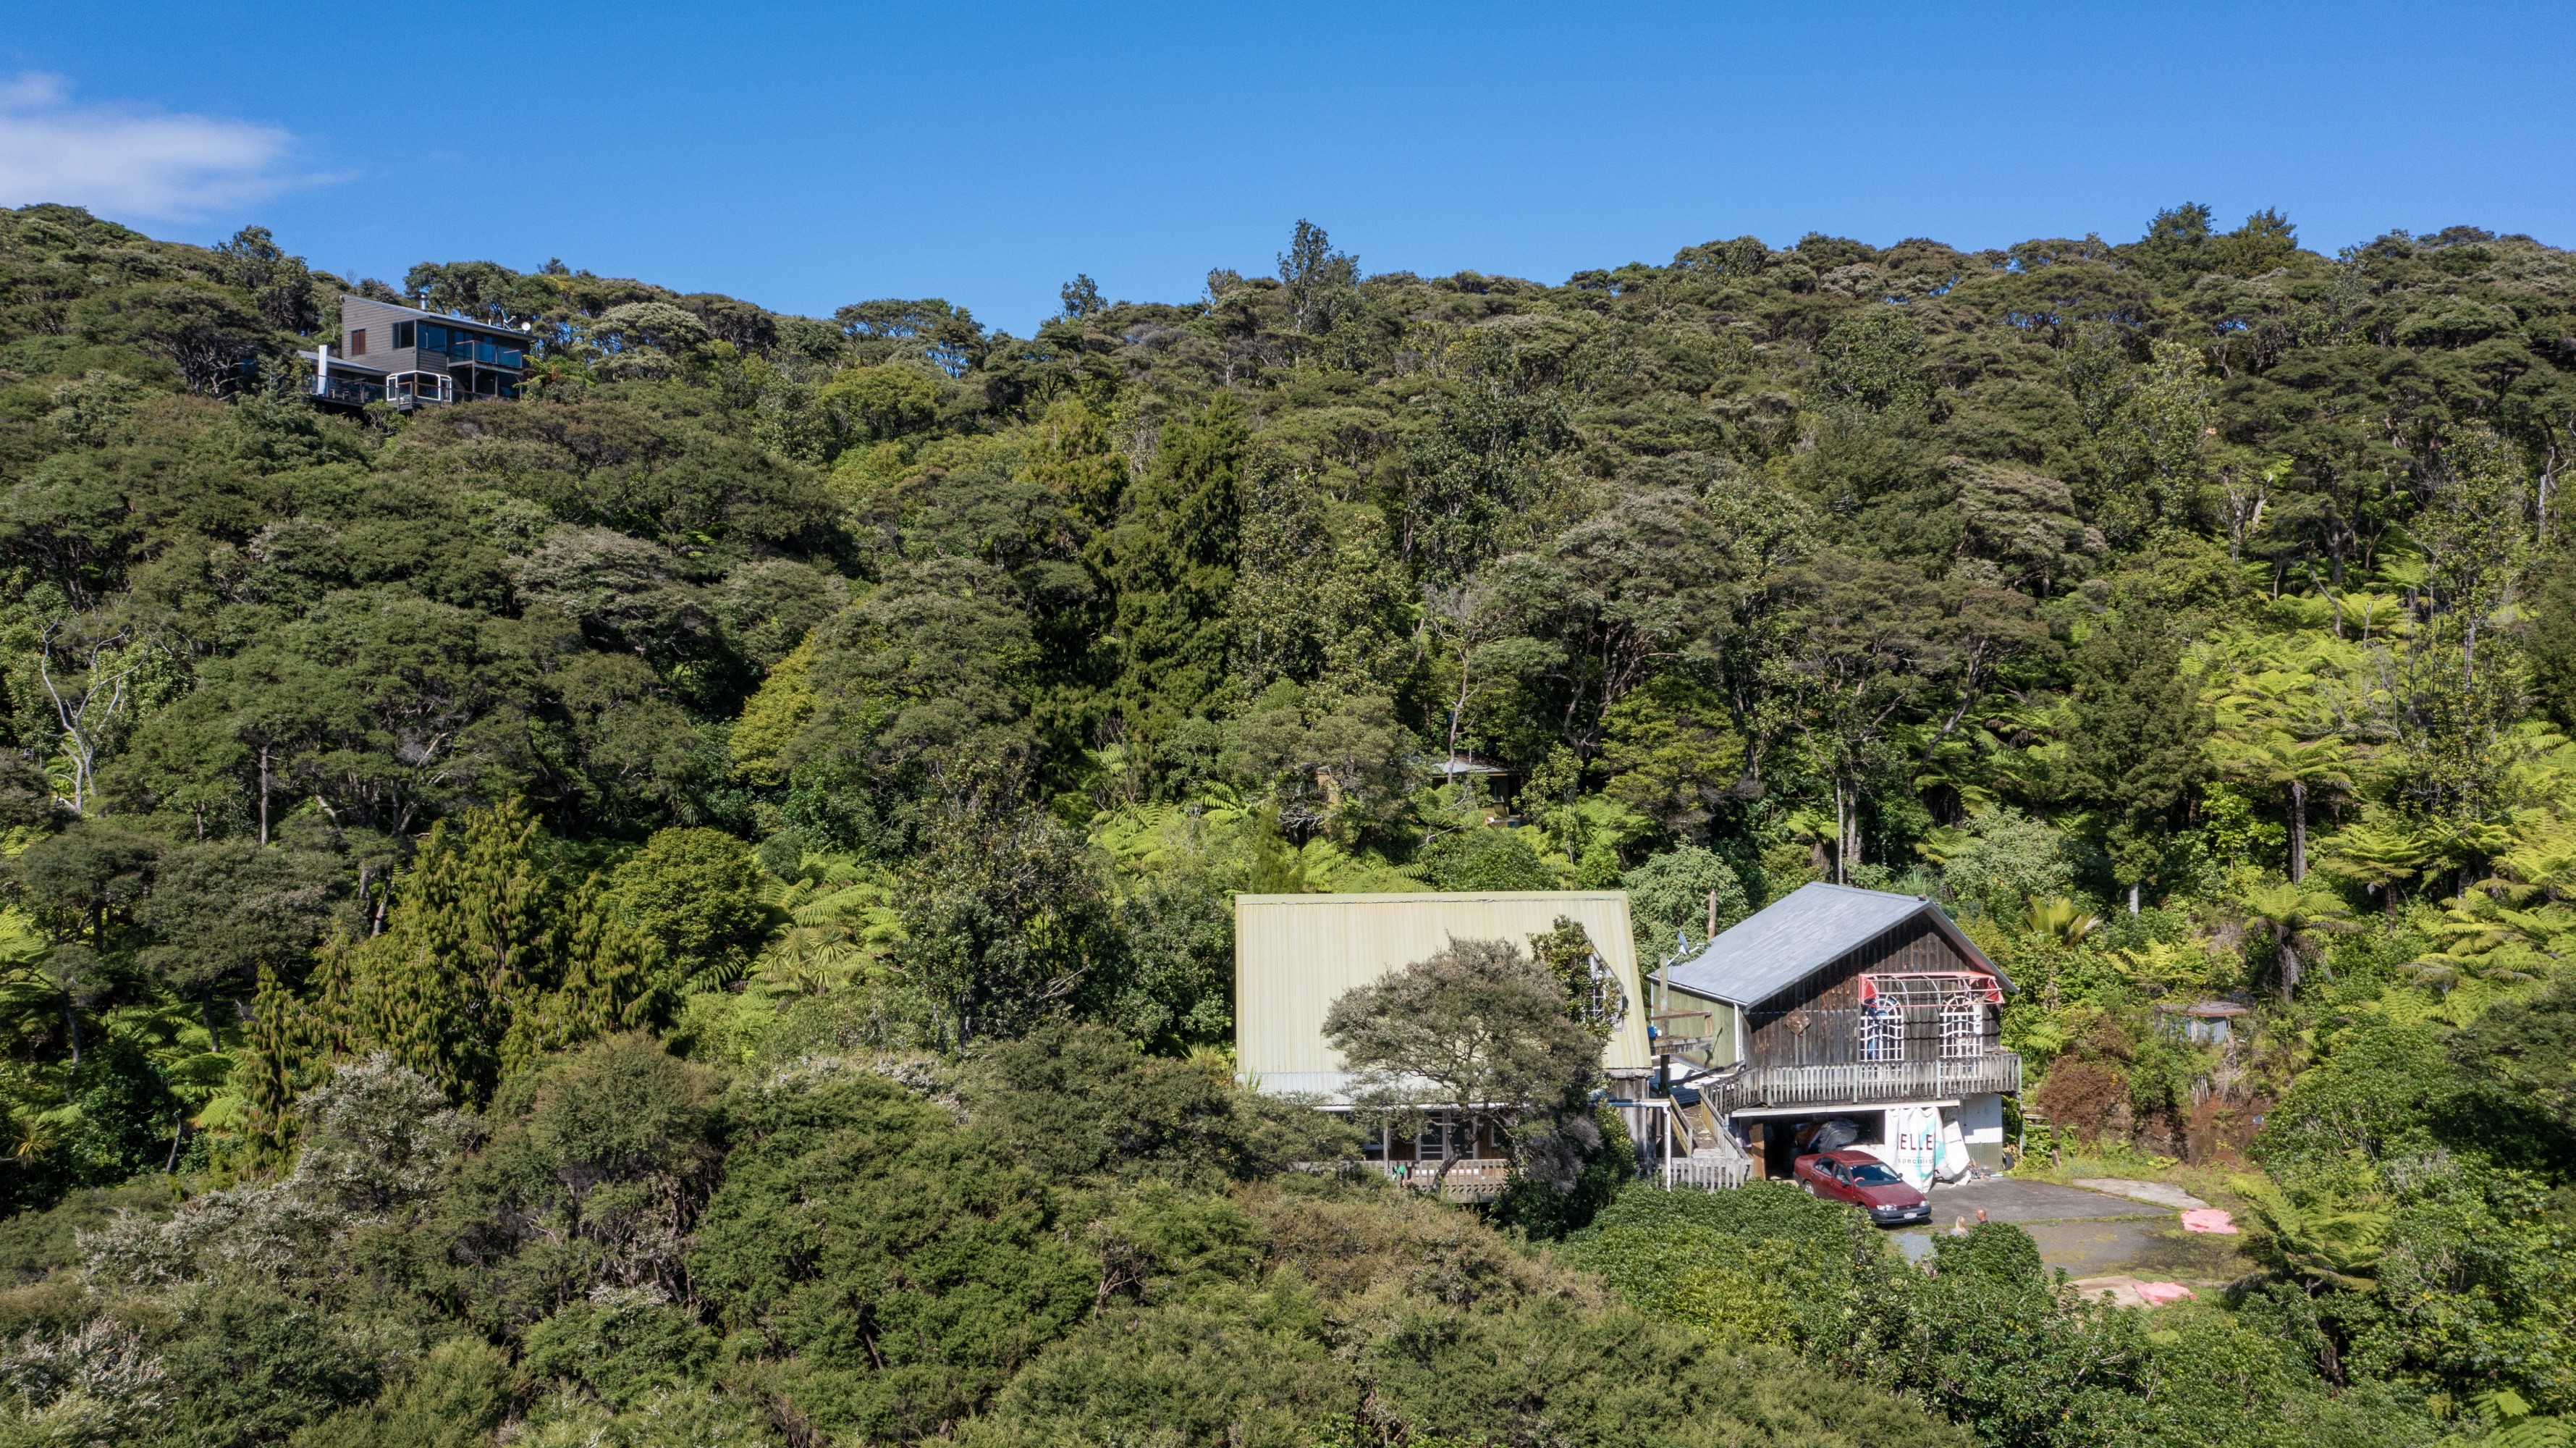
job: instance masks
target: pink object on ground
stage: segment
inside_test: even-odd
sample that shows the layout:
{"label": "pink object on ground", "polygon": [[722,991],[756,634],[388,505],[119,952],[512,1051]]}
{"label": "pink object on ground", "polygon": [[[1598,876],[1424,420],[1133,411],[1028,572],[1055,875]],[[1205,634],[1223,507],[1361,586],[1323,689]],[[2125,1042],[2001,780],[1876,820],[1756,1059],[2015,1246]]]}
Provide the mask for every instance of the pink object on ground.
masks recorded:
{"label": "pink object on ground", "polygon": [[2211,1234],[2234,1235],[2239,1232],[2229,1212],[2214,1208],[2201,1208],[2184,1211],[2181,1215],[2182,1224],[2186,1231]]}
{"label": "pink object on ground", "polygon": [[2140,1284],[2136,1289],[2137,1295],[2148,1304],[2158,1306],[2170,1304],[2193,1295],[2189,1289],[2181,1284],[2169,1282],[2150,1282]]}

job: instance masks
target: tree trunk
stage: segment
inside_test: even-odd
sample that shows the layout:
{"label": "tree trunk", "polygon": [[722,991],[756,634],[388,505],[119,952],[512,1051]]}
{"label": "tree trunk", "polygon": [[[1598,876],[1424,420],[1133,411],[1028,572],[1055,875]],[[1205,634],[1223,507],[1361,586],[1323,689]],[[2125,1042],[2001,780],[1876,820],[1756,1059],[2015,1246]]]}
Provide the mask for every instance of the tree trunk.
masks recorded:
{"label": "tree trunk", "polygon": [[[1458,1159],[1454,1145],[1456,1121],[1465,1119],[1463,1111],[1461,1117],[1441,1124],[1438,1134],[1441,1145],[1441,1159],[1436,1167],[1432,1194],[1435,1200],[1445,1200],[1445,1182],[1453,1163]],[[1417,1144],[1421,1136],[1417,1133]]]}
{"label": "tree trunk", "polygon": [[2128,913],[2135,917],[2140,913],[2140,896],[2141,890],[2138,882],[2132,881],[2128,888]]}
{"label": "tree trunk", "polygon": [[2290,829],[2289,880],[2294,883],[2302,882],[2307,871],[2306,850],[2306,819],[2307,793],[2304,781],[2292,780],[2290,784]]}
{"label": "tree trunk", "polygon": [[1855,831],[1856,817],[1856,796],[1838,779],[1835,786],[1836,820],[1835,863],[1835,883],[1849,885],[1852,866],[1857,863]]}
{"label": "tree trunk", "polygon": [[1833,845],[1833,861],[1832,882],[1839,884],[1844,883],[1846,854],[1848,847],[1848,837],[1845,821],[1844,790],[1838,777],[1833,786],[1836,815]]}
{"label": "tree trunk", "polygon": [[271,783],[269,745],[262,743],[259,755],[259,844],[264,847],[270,843],[270,805]]}
{"label": "tree trunk", "polygon": [[2282,998],[2285,1003],[2293,1000],[2301,975],[2301,965],[2287,926],[2275,922],[2273,927],[2278,958]]}

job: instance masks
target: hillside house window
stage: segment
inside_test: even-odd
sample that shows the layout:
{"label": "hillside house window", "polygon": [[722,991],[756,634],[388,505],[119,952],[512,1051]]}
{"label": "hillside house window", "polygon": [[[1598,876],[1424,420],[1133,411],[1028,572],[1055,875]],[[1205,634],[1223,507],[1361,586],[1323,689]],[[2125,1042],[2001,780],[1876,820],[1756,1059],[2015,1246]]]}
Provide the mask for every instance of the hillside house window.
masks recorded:
{"label": "hillside house window", "polygon": [[417,323],[405,321],[393,324],[391,345],[393,349],[398,350],[415,347]]}
{"label": "hillside house window", "polygon": [[368,335],[366,329],[360,328],[350,331],[347,353],[352,356],[365,355],[368,349]]}
{"label": "hillside house window", "polygon": [[1940,1012],[1941,1054],[1944,1059],[1974,1057],[1983,1054],[1983,1003],[1971,997],[1944,1002]]}
{"label": "hillside house window", "polygon": [[1903,1010],[1891,1003],[1875,1003],[1862,1012],[1861,1053],[1863,1061],[1890,1062],[1903,1060],[1905,1024]]}

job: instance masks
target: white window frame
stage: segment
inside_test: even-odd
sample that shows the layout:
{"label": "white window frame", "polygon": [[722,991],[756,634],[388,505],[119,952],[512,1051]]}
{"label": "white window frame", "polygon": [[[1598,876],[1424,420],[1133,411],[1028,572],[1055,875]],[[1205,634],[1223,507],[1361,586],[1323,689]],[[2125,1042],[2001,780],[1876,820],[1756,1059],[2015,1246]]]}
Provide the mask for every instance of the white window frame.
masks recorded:
{"label": "white window frame", "polygon": [[1898,1062],[1904,1060],[1906,1028],[1905,1013],[1902,1007],[1887,1002],[1875,1002],[1862,1012],[1861,1035],[1861,1055],[1864,1062]]}
{"label": "white window frame", "polygon": [[1944,1001],[1940,1008],[1940,1055],[1945,1060],[1971,1058],[1984,1055],[1984,1002],[1971,997],[1964,996]]}

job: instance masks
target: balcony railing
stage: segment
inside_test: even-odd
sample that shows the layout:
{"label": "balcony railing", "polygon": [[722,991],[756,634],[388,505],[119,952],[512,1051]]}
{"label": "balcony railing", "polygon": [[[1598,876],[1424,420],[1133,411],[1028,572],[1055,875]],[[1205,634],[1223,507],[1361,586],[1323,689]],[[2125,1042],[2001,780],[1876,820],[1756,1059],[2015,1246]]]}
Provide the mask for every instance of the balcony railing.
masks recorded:
{"label": "balcony railing", "polygon": [[316,379],[314,396],[326,402],[356,407],[383,400],[384,390],[380,382],[343,375],[333,375]]}
{"label": "balcony railing", "polygon": [[1749,1068],[1727,1076],[1703,1079],[1697,1083],[1711,1105],[1721,1114],[1754,1107],[1837,1104],[1927,1099],[1971,1093],[2015,1093],[2022,1088],[2022,1062],[2015,1052],[1996,1050],[1976,1056],[1931,1060]]}
{"label": "balcony railing", "polygon": [[446,373],[426,370],[413,370],[391,374],[385,381],[384,388],[387,400],[394,402],[398,408],[407,410],[419,403],[451,403],[455,401],[454,383]]}

